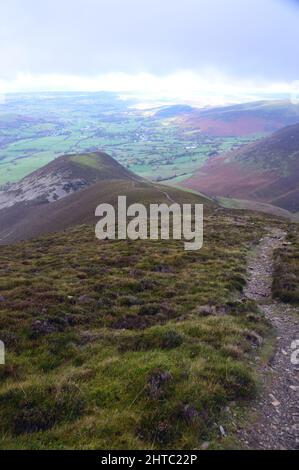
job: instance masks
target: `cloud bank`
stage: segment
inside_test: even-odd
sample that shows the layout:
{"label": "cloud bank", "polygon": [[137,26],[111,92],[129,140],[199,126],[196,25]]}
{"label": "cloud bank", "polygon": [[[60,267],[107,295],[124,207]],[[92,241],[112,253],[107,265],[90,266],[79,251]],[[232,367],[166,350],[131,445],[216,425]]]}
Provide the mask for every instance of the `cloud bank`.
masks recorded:
{"label": "cloud bank", "polygon": [[116,92],[123,96],[135,97],[138,101],[157,101],[161,100],[188,103],[200,106],[213,105],[220,105],[265,99],[278,99],[289,98],[299,93],[299,82],[269,82],[264,80],[256,81],[223,76],[217,71],[208,70],[201,73],[195,73],[191,71],[183,71],[168,75],[160,76],[149,74],[138,74],[112,73],[91,77],[64,75],[39,75],[21,74],[14,80],[0,80],[0,96],[9,93],[24,92],[69,91],[96,92],[101,91]]}
{"label": "cloud bank", "polygon": [[135,92],[153,95],[163,92],[165,96],[190,98],[203,101],[235,101],[237,94],[245,98],[289,93],[292,83],[299,79],[298,58],[299,53],[298,2],[282,0],[76,0],[11,0],[0,3],[0,84],[3,93],[13,91],[76,90],[92,91],[103,90]]}

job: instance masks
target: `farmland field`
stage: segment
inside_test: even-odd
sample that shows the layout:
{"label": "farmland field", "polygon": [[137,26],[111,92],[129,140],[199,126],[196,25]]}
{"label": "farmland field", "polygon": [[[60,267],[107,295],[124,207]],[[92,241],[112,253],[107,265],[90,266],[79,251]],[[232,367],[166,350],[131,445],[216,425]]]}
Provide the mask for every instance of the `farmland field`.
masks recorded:
{"label": "farmland field", "polygon": [[218,137],[209,137],[197,132],[192,132],[182,129],[175,118],[155,115],[155,110],[141,110],[133,106],[137,103],[132,99],[121,99],[114,93],[48,93],[35,95],[7,95],[5,103],[0,104],[0,185],[17,181],[62,154],[76,153],[88,151],[103,150],[111,155],[122,164],[138,174],[150,179],[161,180],[175,179],[181,180],[190,175],[209,158],[249,142],[252,138]]}

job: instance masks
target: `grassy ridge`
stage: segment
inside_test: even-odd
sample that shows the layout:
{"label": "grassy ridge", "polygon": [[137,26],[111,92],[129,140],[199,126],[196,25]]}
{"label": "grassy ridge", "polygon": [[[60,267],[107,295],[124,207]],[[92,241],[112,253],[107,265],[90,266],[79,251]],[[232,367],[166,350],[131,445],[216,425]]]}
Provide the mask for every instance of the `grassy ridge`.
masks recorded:
{"label": "grassy ridge", "polygon": [[201,251],[194,253],[183,251],[181,242],[131,242],[127,241],[105,242],[95,241],[92,227],[83,226],[14,246],[0,247],[1,290],[0,317],[1,339],[6,343],[6,366],[0,368],[0,424],[1,448],[34,449],[56,448],[115,449],[170,448],[184,449],[199,448],[203,441],[210,440],[213,446],[219,446],[219,422],[224,407],[232,401],[249,400],[255,393],[254,371],[250,358],[261,345],[269,327],[253,303],[239,301],[238,297],[246,281],[246,257],[248,250],[262,235],[266,217],[248,215],[216,209],[205,217],[205,246]]}

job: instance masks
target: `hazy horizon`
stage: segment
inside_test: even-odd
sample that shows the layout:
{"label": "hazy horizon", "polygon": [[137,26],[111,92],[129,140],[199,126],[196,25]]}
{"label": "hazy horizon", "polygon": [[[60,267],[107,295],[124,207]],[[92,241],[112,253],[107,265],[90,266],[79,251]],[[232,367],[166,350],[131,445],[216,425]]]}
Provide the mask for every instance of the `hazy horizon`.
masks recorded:
{"label": "hazy horizon", "polygon": [[71,91],[113,91],[121,93],[135,93],[142,100],[164,99],[177,102],[188,102],[200,105],[214,105],[266,99],[286,98],[298,88],[299,75],[296,60],[299,51],[298,2],[289,0],[253,0],[240,2],[236,0],[188,0],[184,2],[165,0],[162,4],[156,0],[125,0],[84,0],[55,0],[46,4],[33,0],[13,0],[0,6],[0,53],[2,64],[0,75],[0,95],[14,92]]}

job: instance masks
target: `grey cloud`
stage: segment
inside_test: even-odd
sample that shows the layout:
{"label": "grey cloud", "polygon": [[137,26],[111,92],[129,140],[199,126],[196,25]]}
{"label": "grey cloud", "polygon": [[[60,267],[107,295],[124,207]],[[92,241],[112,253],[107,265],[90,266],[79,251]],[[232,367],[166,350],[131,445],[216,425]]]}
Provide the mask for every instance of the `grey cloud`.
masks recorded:
{"label": "grey cloud", "polygon": [[299,73],[297,60],[299,51],[298,2],[287,0],[59,0],[2,0],[0,7],[0,57],[1,61],[0,78],[13,78],[18,72],[93,75],[108,72],[149,72],[157,74],[170,73],[178,69],[200,70],[206,67],[214,67],[226,72],[241,76],[294,80],[299,78]]}

